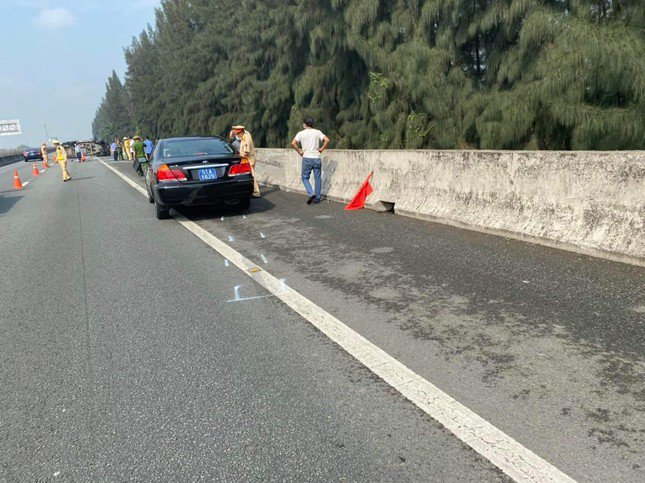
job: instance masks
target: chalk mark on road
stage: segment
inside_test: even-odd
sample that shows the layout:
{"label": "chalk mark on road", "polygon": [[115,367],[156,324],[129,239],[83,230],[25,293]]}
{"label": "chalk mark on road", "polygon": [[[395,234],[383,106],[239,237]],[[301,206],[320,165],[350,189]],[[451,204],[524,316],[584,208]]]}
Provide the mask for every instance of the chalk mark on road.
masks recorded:
{"label": "chalk mark on road", "polygon": [[[274,296],[278,298],[393,388],[450,431],[458,438],[517,482],[573,482],[573,479],[539,456],[422,377],[298,292],[285,285],[283,281],[263,270],[252,271],[253,262],[214,235],[181,214],[176,214],[174,219],[271,293],[263,298]],[[102,164],[143,195],[148,196],[144,188],[100,159]]]}

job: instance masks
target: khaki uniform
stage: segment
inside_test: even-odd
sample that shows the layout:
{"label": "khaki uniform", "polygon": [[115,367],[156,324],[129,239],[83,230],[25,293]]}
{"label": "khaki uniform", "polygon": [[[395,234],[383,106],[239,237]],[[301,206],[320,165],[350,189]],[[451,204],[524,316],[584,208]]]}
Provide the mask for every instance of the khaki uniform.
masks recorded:
{"label": "khaki uniform", "polygon": [[130,146],[131,142],[130,139],[125,139],[123,142],[123,148],[126,154],[128,160],[132,160],[132,156],[130,150]]}
{"label": "khaki uniform", "polygon": [[61,167],[63,179],[63,181],[68,181],[66,180],[72,179],[67,170],[67,155],[66,151],[61,145],[57,145],[55,154],[56,160]]}
{"label": "khaki uniform", "polygon": [[251,169],[254,180],[254,187],[253,196],[258,197],[260,196],[259,186],[255,177],[255,165],[256,161],[254,143],[251,135],[248,131],[244,131],[241,139],[239,151],[242,156],[248,159]]}
{"label": "khaki uniform", "polygon": [[41,146],[41,153],[43,160],[43,161],[46,165],[48,161],[48,156],[47,147],[45,146]]}

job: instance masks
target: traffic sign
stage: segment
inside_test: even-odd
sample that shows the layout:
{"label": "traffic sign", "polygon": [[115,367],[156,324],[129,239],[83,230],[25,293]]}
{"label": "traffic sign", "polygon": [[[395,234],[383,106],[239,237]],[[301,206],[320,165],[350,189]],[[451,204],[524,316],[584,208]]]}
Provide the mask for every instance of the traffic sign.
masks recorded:
{"label": "traffic sign", "polygon": [[18,135],[22,134],[19,120],[15,119],[16,120],[0,120],[0,136]]}

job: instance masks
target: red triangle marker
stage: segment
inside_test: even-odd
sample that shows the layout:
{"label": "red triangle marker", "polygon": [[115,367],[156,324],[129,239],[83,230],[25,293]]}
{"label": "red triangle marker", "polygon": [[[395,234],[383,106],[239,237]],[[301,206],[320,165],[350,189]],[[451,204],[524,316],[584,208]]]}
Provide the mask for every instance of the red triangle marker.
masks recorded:
{"label": "red triangle marker", "polygon": [[354,197],[350,203],[345,206],[345,210],[356,210],[363,209],[365,204],[366,198],[374,191],[370,183],[370,180],[373,174],[373,172],[368,175],[368,176],[364,183],[363,183]]}

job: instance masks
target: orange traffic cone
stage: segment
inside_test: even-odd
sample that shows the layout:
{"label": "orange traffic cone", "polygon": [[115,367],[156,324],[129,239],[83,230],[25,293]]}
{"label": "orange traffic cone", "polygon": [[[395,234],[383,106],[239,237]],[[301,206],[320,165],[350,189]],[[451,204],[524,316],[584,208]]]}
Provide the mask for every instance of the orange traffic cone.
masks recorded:
{"label": "orange traffic cone", "polygon": [[14,180],[13,187],[15,190],[19,190],[23,189],[23,185],[22,184],[17,170],[14,170]]}
{"label": "orange traffic cone", "polygon": [[47,163],[47,160],[43,160],[43,170],[45,170],[49,167]]}
{"label": "orange traffic cone", "polygon": [[38,176],[40,173],[37,167],[36,163],[33,163],[33,168],[32,173],[34,176]]}

